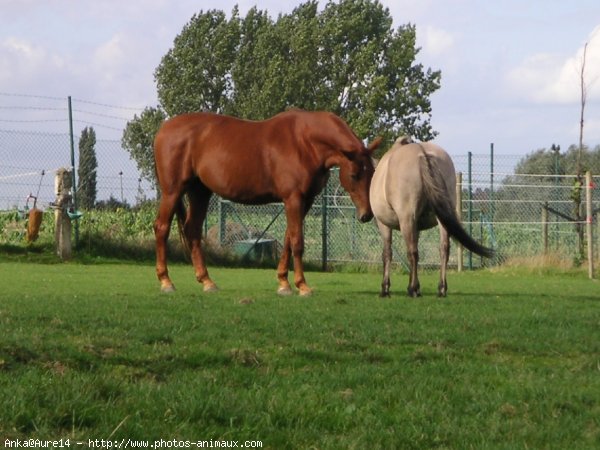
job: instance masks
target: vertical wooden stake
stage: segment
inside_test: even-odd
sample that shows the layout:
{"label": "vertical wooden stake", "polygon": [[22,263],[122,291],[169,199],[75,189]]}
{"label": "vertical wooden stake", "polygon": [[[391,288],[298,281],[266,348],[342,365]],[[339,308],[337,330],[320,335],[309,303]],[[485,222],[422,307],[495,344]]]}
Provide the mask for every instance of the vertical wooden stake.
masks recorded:
{"label": "vertical wooden stake", "polygon": [[55,184],[56,203],[55,222],[57,253],[62,260],[69,260],[72,255],[71,230],[71,222],[67,213],[67,209],[71,203],[72,174],[66,169],[62,168],[56,171]]}
{"label": "vertical wooden stake", "polygon": [[586,195],[586,225],[588,268],[588,275],[590,279],[594,279],[593,241],[593,207],[592,200],[593,184],[591,172],[587,170],[586,175],[585,189]]}
{"label": "vertical wooden stake", "polygon": [[[462,221],[462,173],[458,171],[456,179],[456,211],[459,221]],[[457,244],[457,269],[460,273],[463,269],[463,248],[461,244]]]}

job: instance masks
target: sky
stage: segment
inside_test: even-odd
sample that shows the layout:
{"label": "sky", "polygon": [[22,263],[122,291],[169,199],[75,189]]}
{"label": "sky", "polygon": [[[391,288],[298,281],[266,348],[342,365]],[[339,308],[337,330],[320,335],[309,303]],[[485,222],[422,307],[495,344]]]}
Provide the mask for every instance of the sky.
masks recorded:
{"label": "sky", "polygon": [[[555,143],[565,149],[579,140],[580,90],[579,78],[584,44],[588,42],[585,77],[587,88],[584,142],[593,147],[600,144],[600,2],[596,0],[495,0],[381,0],[388,9],[396,27],[410,22],[417,27],[417,44],[421,49],[416,62],[442,72],[441,87],[432,97],[432,126],[439,134],[436,140],[452,154],[486,153],[493,142],[496,154],[523,155]],[[172,47],[174,39],[194,13],[218,8],[229,14],[236,3],[242,16],[253,6],[268,11],[273,18],[292,10],[301,0],[0,0],[0,129],[41,129],[58,132],[68,131],[64,121],[51,121],[47,117],[63,117],[67,96],[74,98],[76,135],[87,124],[94,124],[98,139],[120,139],[124,124],[144,107],[157,105],[154,71],[164,54]],[[28,108],[15,109],[17,104]]]}

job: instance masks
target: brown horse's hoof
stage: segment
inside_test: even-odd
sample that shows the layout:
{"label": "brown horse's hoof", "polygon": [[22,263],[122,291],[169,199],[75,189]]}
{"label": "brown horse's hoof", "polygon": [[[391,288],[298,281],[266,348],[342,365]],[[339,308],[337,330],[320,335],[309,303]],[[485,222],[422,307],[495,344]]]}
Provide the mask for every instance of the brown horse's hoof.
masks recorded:
{"label": "brown horse's hoof", "polygon": [[279,287],[277,291],[277,294],[283,296],[288,296],[292,294],[292,291],[290,287],[288,286],[281,286],[283,287]]}
{"label": "brown horse's hoof", "polygon": [[311,296],[313,291],[312,290],[311,288],[305,285],[299,288],[299,295],[304,297]]}
{"label": "brown horse's hoof", "polygon": [[203,291],[206,292],[216,292],[219,290],[216,284],[212,283],[209,283],[203,284]]}
{"label": "brown horse's hoof", "polygon": [[175,292],[175,288],[174,285],[170,284],[172,285],[167,285],[161,286],[161,292],[166,293],[170,293]]}

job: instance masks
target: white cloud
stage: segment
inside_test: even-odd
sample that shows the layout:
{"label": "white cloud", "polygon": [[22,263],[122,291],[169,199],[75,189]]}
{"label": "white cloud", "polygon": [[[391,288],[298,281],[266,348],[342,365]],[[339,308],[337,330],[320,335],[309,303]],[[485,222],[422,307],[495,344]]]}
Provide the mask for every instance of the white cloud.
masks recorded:
{"label": "white cloud", "polygon": [[45,74],[52,73],[61,70],[66,64],[64,58],[50,52],[42,46],[36,45],[26,40],[13,37],[8,37],[0,42],[0,83],[7,89],[13,90],[17,87],[26,85],[32,81],[40,81]]}
{"label": "white cloud", "polygon": [[426,26],[424,29],[424,34],[422,38],[423,51],[434,57],[442,56],[452,49],[455,43],[455,39],[452,33],[445,30],[431,26]]}
{"label": "white cloud", "polygon": [[[529,57],[518,66],[507,73],[507,80],[510,88],[517,94],[537,103],[574,103],[580,101],[580,78],[584,49],[583,44],[573,55],[567,57],[560,55],[545,53],[540,53]],[[600,99],[600,39],[600,25],[589,36],[586,56],[585,79],[588,100],[596,100]]]}
{"label": "white cloud", "polygon": [[104,92],[103,103],[110,102],[120,105],[138,106],[142,107],[155,103],[155,88],[152,75],[155,68],[160,60],[159,55],[148,51],[148,47],[156,47],[156,36],[143,36],[128,32],[117,32],[112,37],[96,46],[91,53],[92,57],[90,66],[83,69],[88,77],[95,93]]}
{"label": "white cloud", "polygon": [[111,39],[97,47],[93,55],[93,65],[94,69],[103,80],[108,83],[115,82],[119,74],[122,73],[128,56],[134,57],[134,54],[128,55],[127,43],[127,39],[124,39],[123,35],[119,33],[113,36]]}

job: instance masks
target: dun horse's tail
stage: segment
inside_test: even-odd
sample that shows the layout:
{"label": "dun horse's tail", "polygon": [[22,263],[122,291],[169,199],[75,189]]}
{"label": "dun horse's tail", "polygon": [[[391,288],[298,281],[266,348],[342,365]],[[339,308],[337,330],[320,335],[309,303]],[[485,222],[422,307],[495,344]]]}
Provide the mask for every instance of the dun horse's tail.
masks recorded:
{"label": "dun horse's tail", "polygon": [[420,171],[423,184],[426,195],[437,217],[451,236],[453,237],[467,249],[479,255],[490,258],[494,255],[494,251],[476,242],[466,231],[462,226],[453,208],[445,190],[444,177],[436,163],[436,161],[423,151],[423,155],[420,159]]}

